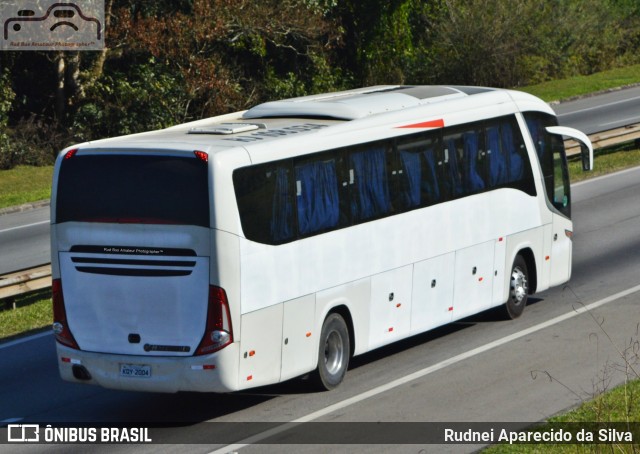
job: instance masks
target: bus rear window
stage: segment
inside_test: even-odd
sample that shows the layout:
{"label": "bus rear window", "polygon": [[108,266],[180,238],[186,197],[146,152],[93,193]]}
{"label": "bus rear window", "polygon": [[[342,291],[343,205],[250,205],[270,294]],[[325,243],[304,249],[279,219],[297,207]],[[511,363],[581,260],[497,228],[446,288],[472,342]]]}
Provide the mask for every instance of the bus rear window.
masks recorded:
{"label": "bus rear window", "polygon": [[111,155],[77,155],[62,162],[57,186],[56,223],[75,221],[88,222],[167,224],[209,226],[208,175],[207,164],[197,158],[153,155],[149,156],[115,154]]}

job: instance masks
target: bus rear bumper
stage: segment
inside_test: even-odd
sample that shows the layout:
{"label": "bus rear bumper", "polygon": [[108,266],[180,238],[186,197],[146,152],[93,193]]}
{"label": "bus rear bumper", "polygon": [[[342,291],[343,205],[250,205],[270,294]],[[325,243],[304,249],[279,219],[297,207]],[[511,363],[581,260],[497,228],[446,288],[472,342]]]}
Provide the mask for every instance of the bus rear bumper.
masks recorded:
{"label": "bus rear bumper", "polygon": [[228,392],[237,390],[238,350],[237,344],[231,344],[220,351],[206,356],[179,357],[137,356],[87,352],[68,348],[57,343],[57,358],[60,375],[65,381],[98,385],[106,388],[135,391],[174,393],[181,391],[206,392]]}

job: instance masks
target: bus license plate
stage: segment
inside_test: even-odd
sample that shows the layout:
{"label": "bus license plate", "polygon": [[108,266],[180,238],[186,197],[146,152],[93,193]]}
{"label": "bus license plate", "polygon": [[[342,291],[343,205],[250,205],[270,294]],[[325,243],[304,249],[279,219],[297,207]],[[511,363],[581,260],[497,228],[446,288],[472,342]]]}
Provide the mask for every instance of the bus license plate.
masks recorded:
{"label": "bus license plate", "polygon": [[126,364],[120,364],[120,376],[124,377],[141,378],[151,378],[151,366],[146,365]]}

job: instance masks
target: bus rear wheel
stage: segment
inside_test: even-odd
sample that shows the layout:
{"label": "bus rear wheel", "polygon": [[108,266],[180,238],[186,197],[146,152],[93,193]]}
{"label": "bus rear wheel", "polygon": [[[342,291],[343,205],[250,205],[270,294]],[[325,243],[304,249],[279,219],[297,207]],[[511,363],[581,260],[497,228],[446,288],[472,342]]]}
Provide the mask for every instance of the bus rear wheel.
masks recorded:
{"label": "bus rear wheel", "polygon": [[346,373],[348,367],[350,354],[350,344],[348,328],[346,323],[341,315],[337,313],[332,313],[324,321],[321,333],[319,346],[318,365],[315,375],[316,383],[320,389],[327,390],[331,390],[337,387],[342,381]]}
{"label": "bus rear wheel", "polygon": [[522,256],[518,255],[515,259],[510,273],[509,296],[507,301],[504,306],[505,314],[509,319],[515,319],[521,316],[527,303],[529,288],[529,276],[526,262]]}

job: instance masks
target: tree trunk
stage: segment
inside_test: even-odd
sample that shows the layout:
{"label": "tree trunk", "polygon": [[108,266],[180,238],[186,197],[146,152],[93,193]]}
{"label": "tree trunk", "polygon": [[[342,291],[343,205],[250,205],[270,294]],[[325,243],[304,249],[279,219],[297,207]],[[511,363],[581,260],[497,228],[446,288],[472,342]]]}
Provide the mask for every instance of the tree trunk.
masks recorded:
{"label": "tree trunk", "polygon": [[66,65],[64,52],[61,51],[57,53],[55,62],[56,70],[56,85],[55,106],[57,121],[60,122],[64,121],[66,110],[65,80],[65,69]]}

